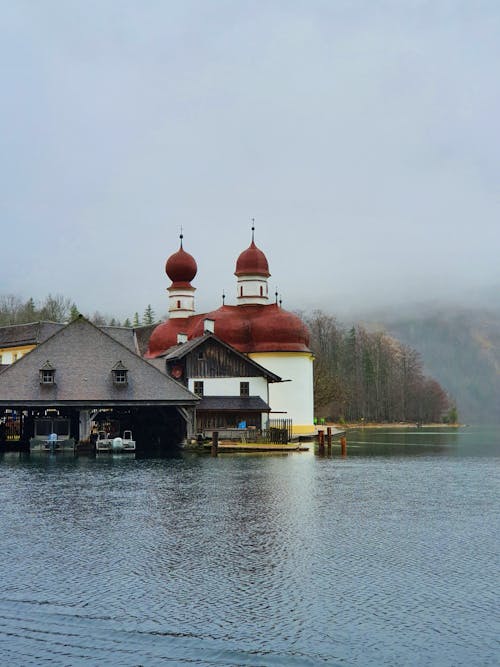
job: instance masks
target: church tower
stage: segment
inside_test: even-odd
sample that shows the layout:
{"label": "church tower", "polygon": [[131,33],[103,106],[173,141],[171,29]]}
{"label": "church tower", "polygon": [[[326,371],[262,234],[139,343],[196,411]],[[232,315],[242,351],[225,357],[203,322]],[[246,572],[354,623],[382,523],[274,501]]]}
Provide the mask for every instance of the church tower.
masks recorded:
{"label": "church tower", "polygon": [[255,229],[252,225],[252,240],[250,246],[240,254],[237,260],[235,274],[237,277],[237,301],[238,305],[248,305],[252,304],[267,305],[268,301],[268,284],[267,280],[270,276],[267,259],[263,252],[255,245],[254,238],[254,233]]}
{"label": "church tower", "polygon": [[181,232],[180,237],[180,246],[179,250],[170,256],[167,261],[165,267],[165,272],[172,282],[171,286],[167,288],[169,295],[169,318],[185,318],[195,314],[194,299],[195,288],[191,284],[191,282],[197,274],[197,264],[193,257],[183,249],[183,236]]}

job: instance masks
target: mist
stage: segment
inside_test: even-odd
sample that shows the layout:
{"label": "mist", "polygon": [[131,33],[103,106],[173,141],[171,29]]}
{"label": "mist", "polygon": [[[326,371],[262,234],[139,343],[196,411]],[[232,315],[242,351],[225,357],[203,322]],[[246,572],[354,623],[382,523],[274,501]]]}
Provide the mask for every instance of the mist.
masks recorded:
{"label": "mist", "polygon": [[342,313],[422,302],[469,299],[500,284],[499,248],[499,93],[498,80],[500,9],[496,4],[331,2],[210,3],[189,1],[161,3],[12,3],[5,6],[0,31],[0,73],[4,98],[0,118],[0,217],[5,244],[0,270],[0,292],[41,299],[48,293],[65,293],[83,312],[104,311],[123,319],[151,304],[157,314],[167,313],[165,261],[177,249],[182,226],[185,249],[195,257],[199,270],[195,281],[197,310],[209,310],[235,300],[234,268],[238,254],[250,244],[251,218],[255,218],[256,242],[270,260],[270,293],[278,292],[286,309],[326,309]]}

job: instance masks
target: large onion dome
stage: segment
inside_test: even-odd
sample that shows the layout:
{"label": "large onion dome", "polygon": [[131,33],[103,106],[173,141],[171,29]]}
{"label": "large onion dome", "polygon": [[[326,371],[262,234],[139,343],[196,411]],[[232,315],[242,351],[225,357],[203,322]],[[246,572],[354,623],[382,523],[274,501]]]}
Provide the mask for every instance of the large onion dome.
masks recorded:
{"label": "large onion dome", "polygon": [[181,332],[187,334],[189,339],[196,338],[203,335],[205,328],[205,319],[214,320],[214,333],[225,342],[244,353],[261,352],[309,352],[309,330],[299,317],[281,308],[276,303],[268,305],[251,305],[229,306],[225,305],[214,311],[180,319],[170,319],[156,327],[149,341],[147,358],[158,356],[177,343],[177,334]]}
{"label": "large onion dome", "polygon": [[181,333],[187,334],[190,339],[193,325],[201,316],[197,315],[183,318],[170,318],[156,326],[149,339],[148,347],[145,358],[153,358],[160,355],[170,348],[174,346],[178,343],[178,334]]}
{"label": "large onion dome", "polygon": [[223,306],[199,319],[192,328],[192,337],[203,335],[203,324],[204,318],[212,319],[215,325],[214,330],[217,336],[241,352],[247,353],[258,352],[309,352],[309,331],[301,319],[292,313],[286,311],[275,304],[257,305]]}

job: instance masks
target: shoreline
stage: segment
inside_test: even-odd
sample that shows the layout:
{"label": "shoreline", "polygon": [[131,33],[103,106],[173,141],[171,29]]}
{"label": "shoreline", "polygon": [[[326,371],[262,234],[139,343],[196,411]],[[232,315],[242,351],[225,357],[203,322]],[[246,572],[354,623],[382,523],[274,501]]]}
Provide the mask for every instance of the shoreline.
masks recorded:
{"label": "shoreline", "polygon": [[462,428],[468,426],[465,424],[459,423],[449,424],[438,422],[440,423],[428,423],[418,424],[414,422],[382,423],[374,422],[361,423],[363,422],[347,423],[341,424],[333,422],[329,422],[324,424],[315,425],[316,433],[321,430],[326,430],[329,426],[333,429],[346,431],[350,430],[371,429],[404,429],[439,428]]}

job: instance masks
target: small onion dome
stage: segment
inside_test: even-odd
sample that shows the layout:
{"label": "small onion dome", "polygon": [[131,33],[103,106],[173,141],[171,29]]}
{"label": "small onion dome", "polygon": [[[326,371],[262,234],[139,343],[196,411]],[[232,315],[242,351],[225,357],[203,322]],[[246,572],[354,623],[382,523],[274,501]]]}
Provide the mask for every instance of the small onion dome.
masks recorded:
{"label": "small onion dome", "polygon": [[173,284],[185,283],[189,284],[193,280],[197,273],[197,265],[195,259],[188,253],[184,251],[181,239],[181,245],[178,251],[171,255],[166,262],[165,269],[166,273],[171,280]]}
{"label": "small onion dome", "polygon": [[249,275],[257,275],[266,277],[266,278],[270,276],[267,258],[263,252],[256,246],[252,239],[250,246],[240,254],[237,260],[235,274],[236,276]]}

